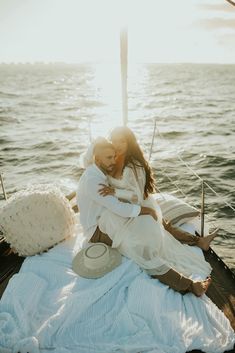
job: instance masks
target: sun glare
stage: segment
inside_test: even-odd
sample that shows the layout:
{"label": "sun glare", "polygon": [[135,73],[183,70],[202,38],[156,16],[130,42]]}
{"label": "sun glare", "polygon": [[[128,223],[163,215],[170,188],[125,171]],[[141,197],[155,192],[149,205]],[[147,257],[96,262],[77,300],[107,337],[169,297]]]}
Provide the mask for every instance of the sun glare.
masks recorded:
{"label": "sun glare", "polygon": [[100,106],[95,108],[95,116],[91,123],[91,133],[93,138],[102,135],[107,135],[108,133],[114,126],[122,124],[121,105],[121,95],[120,72],[120,67],[119,63],[107,64],[100,63],[95,65],[94,77],[93,78],[92,85],[95,92],[95,98],[99,105]]}

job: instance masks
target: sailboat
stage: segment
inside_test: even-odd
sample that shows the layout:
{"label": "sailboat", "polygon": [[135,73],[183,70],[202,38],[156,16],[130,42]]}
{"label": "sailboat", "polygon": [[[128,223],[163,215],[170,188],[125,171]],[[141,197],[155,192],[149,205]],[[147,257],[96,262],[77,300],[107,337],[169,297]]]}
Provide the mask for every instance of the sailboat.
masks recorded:
{"label": "sailboat", "polygon": [[[229,320],[234,330],[235,330],[235,275],[217,254],[215,251],[210,248],[208,252],[204,252],[205,259],[209,262],[213,270],[212,273],[212,283],[207,292],[207,296],[221,309]],[[6,243],[4,237],[0,235],[0,299],[3,294],[10,280],[14,274],[18,273],[25,259],[25,258],[16,254],[11,250],[10,245]],[[121,31],[120,42],[121,61],[122,95],[123,124],[127,125],[128,121],[127,76],[127,63],[128,41],[127,30],[125,29]],[[197,174],[197,176],[202,182],[202,195],[201,218],[201,236],[203,236],[204,230],[204,214],[205,192],[205,188],[211,186],[203,180]],[[149,160],[151,157],[152,149],[153,149],[156,132],[156,121],[155,119],[153,130],[151,146],[149,156]],[[0,177],[4,198],[7,199],[6,190],[5,192],[2,176]],[[67,196],[68,199],[72,201],[75,195],[73,193]],[[74,211],[79,212],[78,207],[74,205]],[[233,207],[230,204],[231,208],[235,211]]]}

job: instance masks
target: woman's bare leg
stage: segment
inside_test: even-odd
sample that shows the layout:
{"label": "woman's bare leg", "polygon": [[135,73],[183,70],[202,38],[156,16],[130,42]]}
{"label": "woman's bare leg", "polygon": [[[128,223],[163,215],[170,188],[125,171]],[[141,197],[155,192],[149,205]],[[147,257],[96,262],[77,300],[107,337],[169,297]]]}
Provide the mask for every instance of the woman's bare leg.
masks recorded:
{"label": "woman's bare leg", "polygon": [[170,269],[167,273],[160,275],[152,275],[152,277],[159,280],[163,283],[167,285],[171,288],[183,294],[190,292],[194,294],[195,296],[199,297],[204,294],[207,290],[211,282],[211,278],[209,278],[203,281],[194,281],[188,278],[183,276],[179,273],[173,269]]}
{"label": "woman's bare leg", "polygon": [[210,244],[215,237],[219,235],[217,234],[219,229],[218,228],[213,231],[213,232],[208,235],[204,237],[198,237],[198,241],[197,246],[201,248],[201,249],[205,251],[209,250]]}
{"label": "woman's bare leg", "polygon": [[205,251],[209,249],[211,241],[219,234],[217,234],[219,229],[218,228],[208,235],[204,236],[205,237],[195,236],[187,232],[178,227],[173,226],[170,222],[165,222],[167,221],[163,220],[163,225],[166,230],[178,240],[182,243],[184,244],[201,247],[200,248]]}

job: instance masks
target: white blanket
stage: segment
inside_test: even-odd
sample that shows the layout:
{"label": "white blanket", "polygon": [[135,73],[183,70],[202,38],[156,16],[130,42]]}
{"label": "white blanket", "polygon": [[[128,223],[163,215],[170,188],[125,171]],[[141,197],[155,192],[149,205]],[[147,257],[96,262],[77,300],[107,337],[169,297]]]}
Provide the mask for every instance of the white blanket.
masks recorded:
{"label": "white blanket", "polygon": [[99,279],[85,279],[78,276],[71,269],[72,258],[85,243],[79,228],[78,236],[56,246],[47,253],[30,257],[25,260],[19,273],[13,276],[8,285],[0,302],[0,352],[43,353],[109,353],[113,352],[120,353],[182,353],[195,349],[200,349],[208,353],[219,353],[232,348],[235,341],[235,337],[228,321],[220,310],[205,295],[199,299],[190,293],[183,296],[156,280],[151,278],[130,260],[124,257],[121,265],[110,273]]}

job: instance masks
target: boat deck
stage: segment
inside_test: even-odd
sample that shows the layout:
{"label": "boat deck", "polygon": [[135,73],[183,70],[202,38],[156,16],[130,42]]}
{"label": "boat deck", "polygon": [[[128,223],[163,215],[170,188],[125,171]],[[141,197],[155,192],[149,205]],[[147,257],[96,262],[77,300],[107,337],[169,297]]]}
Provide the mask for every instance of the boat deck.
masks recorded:
{"label": "boat deck", "polygon": [[[210,298],[224,313],[228,318],[234,330],[235,330],[235,276],[229,268],[225,264],[216,254],[211,248],[210,251],[206,252],[205,253],[206,260],[210,263],[213,269],[212,274],[212,283],[208,290],[207,294]],[[4,238],[0,238],[0,299],[11,277],[16,273],[18,273],[24,260],[24,257],[21,257],[15,254],[11,251],[9,246],[4,240]],[[198,350],[194,350],[189,353],[203,353]],[[230,350],[229,353],[235,353],[235,350]]]}
{"label": "boat deck", "polygon": [[11,251],[9,244],[5,242],[3,237],[1,237],[0,240],[0,299],[11,277],[16,273],[18,273],[25,258],[19,256]]}
{"label": "boat deck", "polygon": [[212,282],[207,292],[208,297],[223,311],[230,321],[231,325],[235,332],[235,275],[221,259],[211,248],[208,252],[203,252],[206,259],[211,265],[213,270],[212,273]]}

